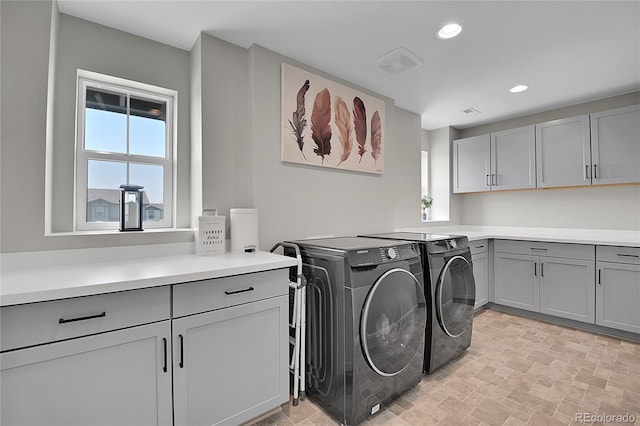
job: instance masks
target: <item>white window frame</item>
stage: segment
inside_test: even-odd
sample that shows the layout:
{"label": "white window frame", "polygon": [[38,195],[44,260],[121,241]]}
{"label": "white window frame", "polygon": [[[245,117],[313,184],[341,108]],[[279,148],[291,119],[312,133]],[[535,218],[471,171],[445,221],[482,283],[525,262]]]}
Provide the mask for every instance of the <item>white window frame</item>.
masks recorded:
{"label": "white window frame", "polygon": [[429,196],[430,191],[429,182],[429,152],[422,149],[421,154],[421,196]]}
{"label": "white window frame", "polygon": [[[421,201],[423,196],[430,196],[429,175],[429,170],[430,166],[429,159],[429,152],[422,149],[421,154]],[[422,219],[422,207],[420,210],[421,217],[421,221],[429,221],[430,218],[426,219]],[[422,203],[419,204],[422,206]]]}
{"label": "white window frame", "polygon": [[[88,160],[113,161],[128,163],[160,165],[164,168],[163,181],[164,198],[163,213],[163,220],[142,222],[144,229],[163,228],[175,228],[175,191],[176,169],[175,165],[176,151],[177,95],[176,91],[146,84],[79,69],[77,73],[76,134],[74,193],[74,229],[78,231],[103,230],[119,230],[119,222],[87,222]],[[85,149],[85,112],[86,90],[91,87],[162,102],[166,102],[165,141],[165,158],[159,157],[98,151]]]}

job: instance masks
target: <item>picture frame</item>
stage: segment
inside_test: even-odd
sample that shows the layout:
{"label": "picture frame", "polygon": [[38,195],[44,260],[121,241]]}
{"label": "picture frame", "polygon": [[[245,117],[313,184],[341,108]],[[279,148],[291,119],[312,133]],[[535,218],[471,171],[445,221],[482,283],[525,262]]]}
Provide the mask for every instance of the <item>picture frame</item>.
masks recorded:
{"label": "picture frame", "polygon": [[377,174],[384,174],[385,134],[385,101],[363,92],[333,81],[283,62],[282,67],[281,112],[281,161],[326,168],[331,168]]}

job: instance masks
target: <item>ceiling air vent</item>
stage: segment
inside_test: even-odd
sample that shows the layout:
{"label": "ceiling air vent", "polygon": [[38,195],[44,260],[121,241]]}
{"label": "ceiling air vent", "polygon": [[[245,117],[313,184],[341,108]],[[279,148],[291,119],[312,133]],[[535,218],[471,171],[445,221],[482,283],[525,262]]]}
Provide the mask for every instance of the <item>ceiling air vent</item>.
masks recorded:
{"label": "ceiling air vent", "polygon": [[470,107],[463,110],[461,111],[464,113],[468,115],[474,116],[482,114],[480,113],[482,112],[474,108]]}
{"label": "ceiling air vent", "polygon": [[395,75],[400,74],[418,67],[424,62],[414,54],[403,48],[399,48],[377,59],[373,63],[374,65],[387,72]]}

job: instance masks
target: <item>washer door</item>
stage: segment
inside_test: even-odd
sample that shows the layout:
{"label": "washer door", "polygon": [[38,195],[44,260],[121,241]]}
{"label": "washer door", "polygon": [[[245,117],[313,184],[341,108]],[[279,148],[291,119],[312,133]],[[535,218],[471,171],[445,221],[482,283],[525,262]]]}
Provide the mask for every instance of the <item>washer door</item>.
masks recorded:
{"label": "washer door", "polygon": [[362,348],[368,363],[374,371],[383,376],[393,376],[399,373],[409,365],[418,351],[422,352],[424,341],[424,333],[426,321],[426,306],[423,288],[413,274],[404,269],[394,268],[381,275],[371,289],[368,294],[362,311],[360,337]]}
{"label": "washer door", "polygon": [[472,267],[468,260],[464,256],[456,255],[447,260],[445,265],[442,270],[438,279],[436,289],[436,298],[435,302],[438,321],[443,331],[449,336],[454,338],[462,335],[471,323],[473,314],[475,299],[475,286]]}

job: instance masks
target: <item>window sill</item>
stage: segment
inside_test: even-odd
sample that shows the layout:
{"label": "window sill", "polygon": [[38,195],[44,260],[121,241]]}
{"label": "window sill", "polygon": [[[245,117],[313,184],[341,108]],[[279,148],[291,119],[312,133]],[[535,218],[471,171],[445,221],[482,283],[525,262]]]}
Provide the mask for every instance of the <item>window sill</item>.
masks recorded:
{"label": "window sill", "polygon": [[156,234],[169,234],[174,235],[193,234],[196,228],[153,228],[151,229],[146,229],[142,231],[130,231],[122,232],[118,230],[91,230],[81,231],[59,232],[55,232],[45,233],[45,237],[57,237],[80,236],[116,235],[133,235]]}
{"label": "window sill", "polygon": [[428,219],[426,220],[422,220],[422,223],[429,224],[448,223],[449,223],[449,219]]}

